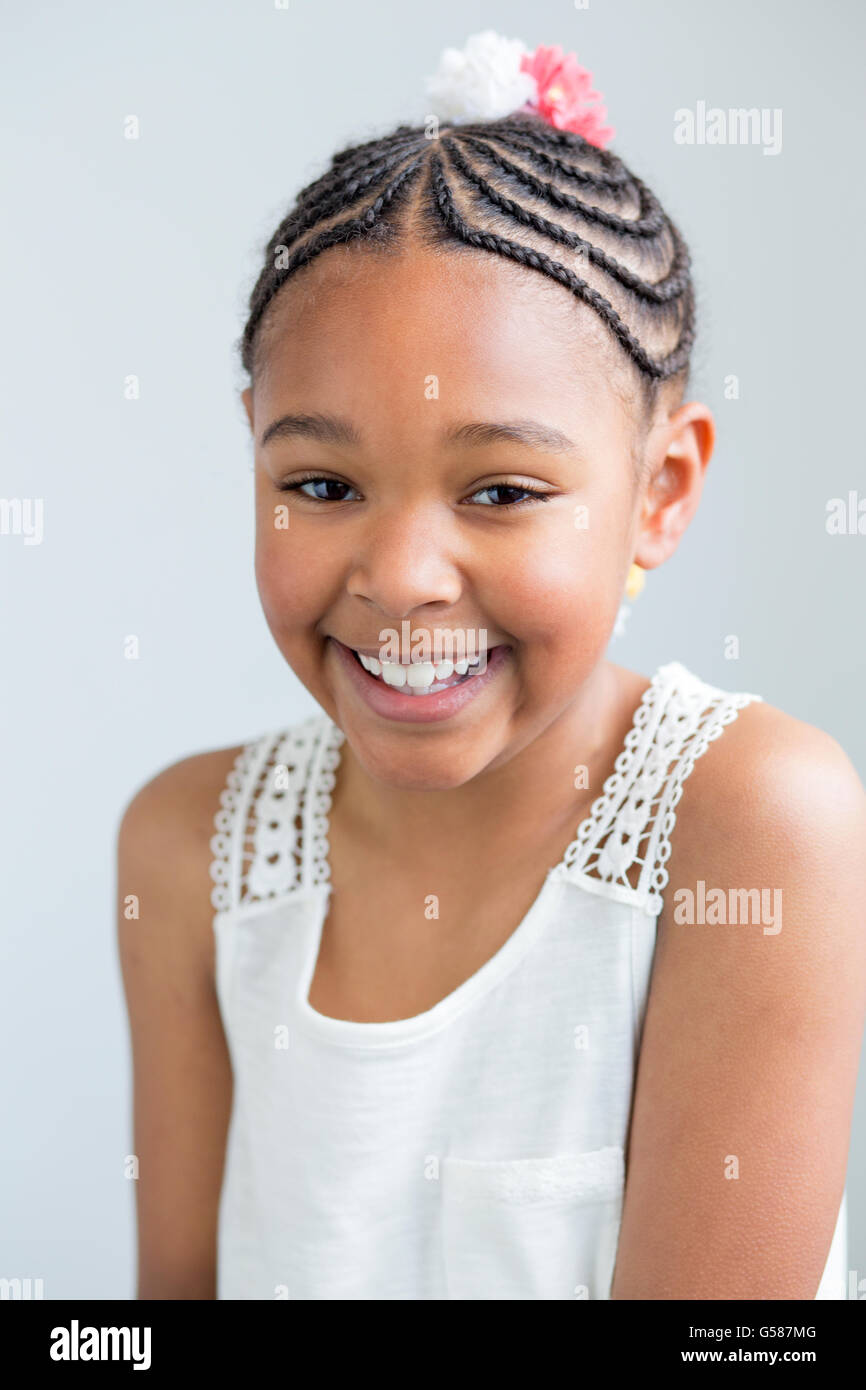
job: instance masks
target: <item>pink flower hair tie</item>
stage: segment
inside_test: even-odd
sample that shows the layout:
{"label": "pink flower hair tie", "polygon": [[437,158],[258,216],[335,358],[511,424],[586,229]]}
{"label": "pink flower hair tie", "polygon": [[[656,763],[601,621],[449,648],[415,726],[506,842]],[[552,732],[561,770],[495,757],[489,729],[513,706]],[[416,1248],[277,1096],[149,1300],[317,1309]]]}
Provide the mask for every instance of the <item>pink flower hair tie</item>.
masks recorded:
{"label": "pink flower hair tie", "polygon": [[535,113],[556,129],[574,132],[602,150],[616,131],[605,124],[607,115],[601,94],[593,89],[591,72],[579,65],[575,52],[564,53],[560,46],[539,46],[531,53],[520,39],[508,39],[489,29],[471,36],[462,50],[448,48],[442,52],[436,72],[426,80],[426,89],[434,104],[434,115],[450,123],[500,119],[518,110]]}

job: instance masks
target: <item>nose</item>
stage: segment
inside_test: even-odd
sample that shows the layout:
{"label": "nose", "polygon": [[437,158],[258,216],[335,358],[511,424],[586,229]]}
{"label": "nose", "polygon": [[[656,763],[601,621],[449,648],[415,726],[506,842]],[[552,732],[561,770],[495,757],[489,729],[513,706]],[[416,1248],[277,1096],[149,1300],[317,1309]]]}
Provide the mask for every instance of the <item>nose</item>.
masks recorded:
{"label": "nose", "polygon": [[347,584],[348,593],[374,605],[388,618],[402,620],[418,608],[431,604],[454,605],[464,589],[460,572],[451,548],[454,533],[446,517],[436,515],[434,507],[419,504],[412,507],[395,507],[383,512],[356,536]]}

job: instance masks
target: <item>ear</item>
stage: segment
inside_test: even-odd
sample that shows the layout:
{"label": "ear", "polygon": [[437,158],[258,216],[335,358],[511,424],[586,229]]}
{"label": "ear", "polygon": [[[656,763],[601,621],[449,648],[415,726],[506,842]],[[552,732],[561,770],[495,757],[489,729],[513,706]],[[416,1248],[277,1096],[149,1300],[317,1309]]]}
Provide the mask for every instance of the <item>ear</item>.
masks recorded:
{"label": "ear", "polygon": [[247,416],[251,431],[254,432],[253,396],[252,389],[248,387],[241,392],[241,396]]}
{"label": "ear", "polygon": [[642,569],[652,569],[663,563],[674,551],[696,511],[702,494],[705,472],[713,451],[715,436],[714,419],[708,407],[698,402],[686,403],[649,433],[645,454],[647,479],[635,536],[634,560]]}

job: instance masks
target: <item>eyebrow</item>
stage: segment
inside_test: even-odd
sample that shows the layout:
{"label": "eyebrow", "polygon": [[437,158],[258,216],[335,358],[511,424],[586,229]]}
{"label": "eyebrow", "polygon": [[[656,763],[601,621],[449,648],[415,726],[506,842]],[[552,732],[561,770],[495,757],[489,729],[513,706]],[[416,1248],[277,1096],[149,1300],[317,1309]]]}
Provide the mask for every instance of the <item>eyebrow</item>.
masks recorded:
{"label": "eyebrow", "polygon": [[446,432],[446,441],[467,444],[471,446],[502,442],[515,442],[548,453],[562,453],[574,451],[576,444],[562,432],[554,428],[532,420],[519,420],[511,422],[472,422],[453,427]]}
{"label": "eyebrow", "polygon": [[359,434],[351,424],[336,417],[318,414],[311,415],[301,414],[287,414],[272,422],[263,433],[259,444],[263,446],[271,440],[295,437],[304,437],[338,445],[357,445],[362,442]]}
{"label": "eyebrow", "polygon": [[[523,419],[509,422],[468,422],[450,427],[444,434],[444,442],[467,445],[471,447],[504,442],[516,443],[547,453],[567,453],[575,450],[576,444],[560,430],[536,421]],[[274,439],[302,437],[342,446],[357,446],[363,442],[360,434],[352,424],[338,417],[319,414],[287,414],[272,422],[263,433],[260,442],[261,447]]]}

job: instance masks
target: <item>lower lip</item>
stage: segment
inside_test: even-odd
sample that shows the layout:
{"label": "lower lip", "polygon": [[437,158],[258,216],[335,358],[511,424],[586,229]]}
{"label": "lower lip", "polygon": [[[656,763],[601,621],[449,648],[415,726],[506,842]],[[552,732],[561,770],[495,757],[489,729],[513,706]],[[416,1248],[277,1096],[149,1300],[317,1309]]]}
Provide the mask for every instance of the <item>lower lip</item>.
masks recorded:
{"label": "lower lip", "polygon": [[369,708],[384,718],[411,723],[436,722],[450,718],[476,699],[494,681],[506,662],[510,652],[508,646],[497,646],[489,652],[485,669],[476,676],[439,692],[425,696],[407,695],[399,688],[390,686],[369,674],[360,664],[350,649],[331,636],[330,641],[352,685]]}

